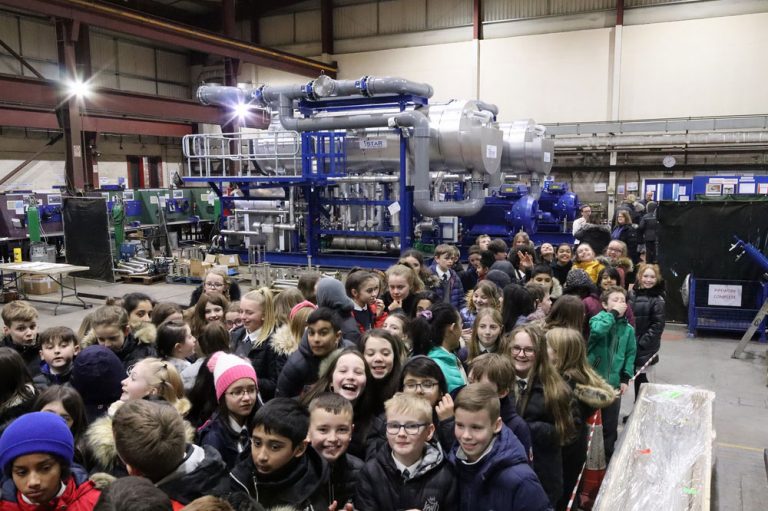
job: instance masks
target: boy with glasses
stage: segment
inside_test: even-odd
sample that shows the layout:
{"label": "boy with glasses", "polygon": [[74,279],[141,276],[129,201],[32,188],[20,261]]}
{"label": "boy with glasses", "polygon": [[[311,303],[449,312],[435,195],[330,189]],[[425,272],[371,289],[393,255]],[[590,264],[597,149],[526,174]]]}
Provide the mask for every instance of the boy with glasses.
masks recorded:
{"label": "boy with glasses", "polygon": [[432,420],[432,407],[429,401],[415,394],[398,393],[385,403],[387,446],[367,461],[359,476],[354,502],[355,509],[370,511],[404,509],[412,509],[441,511],[458,509],[457,482],[452,469],[446,462],[446,458],[438,442],[434,439],[435,427]]}

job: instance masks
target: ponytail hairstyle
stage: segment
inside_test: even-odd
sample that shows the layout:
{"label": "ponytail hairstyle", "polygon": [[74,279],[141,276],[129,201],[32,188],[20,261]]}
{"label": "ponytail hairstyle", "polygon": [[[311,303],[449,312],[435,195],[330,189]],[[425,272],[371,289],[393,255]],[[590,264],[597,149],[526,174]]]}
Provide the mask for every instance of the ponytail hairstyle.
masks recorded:
{"label": "ponytail hairstyle", "polygon": [[158,355],[161,359],[166,359],[174,356],[173,352],[176,345],[185,343],[188,325],[182,321],[171,321],[162,324],[157,330],[156,343],[156,347]]}
{"label": "ponytail hairstyle", "polygon": [[405,264],[399,263],[387,268],[386,275],[388,279],[393,276],[399,276],[405,278],[409,286],[409,295],[417,293],[423,290],[424,285],[415,270]]}
{"label": "ponytail hairstyle", "polygon": [[262,324],[259,337],[255,342],[258,344],[266,340],[273,332],[276,326],[276,322],[273,295],[270,289],[266,287],[263,287],[249,292],[241,297],[241,302],[247,300],[257,303],[262,308]]}
{"label": "ponytail hairstyle", "polygon": [[274,305],[276,328],[288,322],[290,313],[294,306],[295,306],[304,300],[303,294],[296,288],[287,288],[280,291],[280,292],[274,299]]}
{"label": "ponytail hairstyle", "polygon": [[457,311],[451,304],[440,302],[433,305],[429,310],[421,312],[411,323],[411,338],[414,355],[426,355],[432,348],[441,346],[445,333],[446,328],[460,320]]}
{"label": "ponytail hairstyle", "polygon": [[554,303],[549,313],[545,319],[545,329],[558,328],[556,327],[570,328],[579,332],[583,331],[585,316],[585,308],[582,300],[575,296],[566,294],[557,299]]}
{"label": "ponytail hairstyle", "polygon": [[[514,344],[514,337],[521,332],[530,337],[535,354],[535,361],[528,375],[528,387],[539,383],[543,386],[545,409],[553,416],[559,445],[565,445],[572,440],[577,431],[571,411],[572,390],[558,373],[554,366],[550,363],[547,350],[547,342],[543,330],[531,324],[527,324],[516,328],[504,336],[500,349],[502,354],[512,357],[512,348]],[[518,413],[523,417],[526,411],[531,393],[527,391],[518,402]],[[513,385],[513,391],[517,392],[517,386]]]}
{"label": "ponytail hairstyle", "polygon": [[150,357],[141,360],[137,364],[141,364],[147,369],[145,373],[147,384],[157,390],[157,396],[163,399],[174,406],[177,411],[183,416],[189,411],[191,406],[185,395],[182,379],[175,367],[169,363],[154,357]]}
{"label": "ponytail hairstyle", "polygon": [[370,280],[376,280],[380,287],[380,281],[377,275],[368,271],[360,269],[356,269],[348,273],[345,283],[345,290],[348,297],[355,301],[355,294]]}
{"label": "ponytail hairstyle", "polygon": [[478,311],[473,325],[470,339],[467,345],[468,352],[467,363],[482,354],[480,343],[478,337],[478,325],[483,318],[489,318],[493,321],[498,324],[500,328],[498,337],[496,343],[496,350],[493,352],[499,352],[498,348],[500,344],[503,333],[503,323],[501,314],[496,308],[486,307]]}
{"label": "ponytail hairstyle", "polygon": [[91,328],[99,326],[117,326],[122,332],[129,326],[128,313],[123,307],[114,305],[104,305],[95,310],[94,312],[89,315]]}
{"label": "ponytail hairstyle", "polygon": [[504,331],[509,332],[514,329],[519,318],[524,317],[535,311],[534,302],[530,293],[523,287],[517,284],[510,284],[504,287],[503,291],[502,314]]}

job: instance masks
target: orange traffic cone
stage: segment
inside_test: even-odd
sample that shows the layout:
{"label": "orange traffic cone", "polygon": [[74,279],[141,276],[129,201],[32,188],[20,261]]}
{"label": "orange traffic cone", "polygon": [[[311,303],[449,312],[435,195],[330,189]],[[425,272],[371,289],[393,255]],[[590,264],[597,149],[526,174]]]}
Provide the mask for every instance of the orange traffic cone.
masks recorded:
{"label": "orange traffic cone", "polygon": [[583,483],[580,489],[580,509],[590,511],[593,506],[606,472],[607,467],[604,447],[602,419],[601,411],[597,410],[587,421],[590,427],[590,439],[585,466],[583,474]]}

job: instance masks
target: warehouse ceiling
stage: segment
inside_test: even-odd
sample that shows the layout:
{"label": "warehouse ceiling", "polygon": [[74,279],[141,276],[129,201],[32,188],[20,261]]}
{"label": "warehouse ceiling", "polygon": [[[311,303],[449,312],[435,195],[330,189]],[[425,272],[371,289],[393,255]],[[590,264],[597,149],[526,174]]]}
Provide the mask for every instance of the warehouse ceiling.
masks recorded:
{"label": "warehouse ceiling", "polygon": [[[108,4],[172,21],[213,31],[220,31],[220,15],[222,8],[222,0],[102,0],[101,3]],[[302,0],[261,0],[257,1],[243,0],[236,0],[236,19],[240,21],[247,20],[278,8],[284,8],[300,2]]]}

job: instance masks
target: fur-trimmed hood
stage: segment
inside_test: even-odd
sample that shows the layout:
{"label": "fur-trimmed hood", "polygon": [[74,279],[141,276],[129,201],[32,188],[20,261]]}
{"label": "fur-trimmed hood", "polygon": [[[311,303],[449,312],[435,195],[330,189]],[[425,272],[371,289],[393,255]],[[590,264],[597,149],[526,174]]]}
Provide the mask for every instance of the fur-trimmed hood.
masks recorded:
{"label": "fur-trimmed hood", "polygon": [[[115,445],[113,433],[113,415],[124,402],[118,401],[111,405],[107,414],[92,422],[86,431],[84,437],[85,444],[88,456],[96,465],[101,471],[111,472],[120,464]],[[184,423],[187,443],[193,442],[195,437],[195,429],[185,419]]]}
{"label": "fur-trimmed hood", "polygon": [[271,340],[273,350],[278,354],[288,356],[299,349],[300,340],[296,340],[291,333],[290,324],[287,323],[280,326],[273,334]]}
{"label": "fur-trimmed hood", "polygon": [[[134,322],[130,324],[131,328],[131,332],[139,344],[154,345],[157,337],[157,328],[152,322]],[[85,349],[86,347],[97,344],[97,343],[93,329],[91,328],[82,338],[80,342],[81,349]]]}
{"label": "fur-trimmed hood", "polygon": [[597,386],[577,384],[574,390],[574,394],[577,399],[588,406],[594,409],[600,409],[605,408],[615,401],[616,397],[615,391],[606,383],[602,382]]}
{"label": "fur-trimmed hood", "polygon": [[631,273],[634,269],[634,265],[631,259],[627,257],[620,257],[614,260],[604,255],[600,255],[595,259],[602,264],[607,267],[621,268],[627,273]]}

